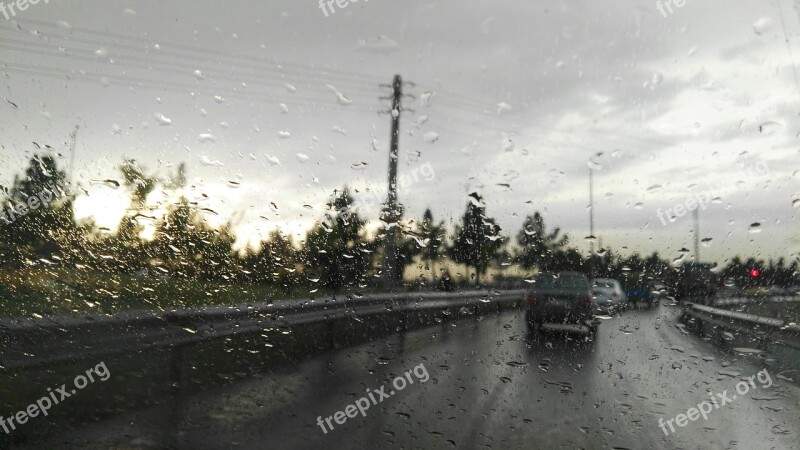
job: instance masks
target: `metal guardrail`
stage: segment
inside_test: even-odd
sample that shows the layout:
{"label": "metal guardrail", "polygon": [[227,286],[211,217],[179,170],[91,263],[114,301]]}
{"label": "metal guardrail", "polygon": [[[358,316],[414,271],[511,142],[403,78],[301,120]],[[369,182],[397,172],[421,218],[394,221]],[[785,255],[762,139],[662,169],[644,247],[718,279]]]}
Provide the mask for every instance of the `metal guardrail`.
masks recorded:
{"label": "metal guardrail", "polygon": [[[800,326],[779,319],[760,316],[702,305],[688,303],[685,314],[698,320],[705,324],[725,330],[730,330],[779,343],[800,349]],[[705,332],[705,326],[701,326]]]}
{"label": "metal guardrail", "polygon": [[789,303],[800,302],[800,296],[768,296],[764,297],[741,297],[719,298],[714,301],[714,306],[728,306],[759,303]]}
{"label": "metal guardrail", "polygon": [[160,313],[147,311],[129,311],[109,316],[69,316],[45,318],[0,319],[0,369],[23,369],[107,355],[122,354],[156,348],[182,346],[243,334],[262,332],[266,329],[291,328],[325,322],[329,324],[327,338],[332,341],[333,322],[379,315],[400,315],[401,322],[405,325],[407,316],[422,316],[452,309],[485,310],[490,308],[521,304],[525,290],[502,291],[428,292],[366,295],[359,297],[328,297],[312,300],[289,300],[272,303],[266,302],[228,307],[223,306],[178,310]]}

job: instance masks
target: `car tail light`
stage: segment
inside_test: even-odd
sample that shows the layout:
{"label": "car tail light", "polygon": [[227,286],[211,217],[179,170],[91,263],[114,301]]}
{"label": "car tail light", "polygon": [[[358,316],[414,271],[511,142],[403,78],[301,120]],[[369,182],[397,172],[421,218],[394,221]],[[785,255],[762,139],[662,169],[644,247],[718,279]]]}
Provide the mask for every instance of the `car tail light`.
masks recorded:
{"label": "car tail light", "polygon": [[527,295],[526,298],[526,300],[527,304],[531,305],[535,305],[537,303],[537,299],[535,296],[531,295]]}

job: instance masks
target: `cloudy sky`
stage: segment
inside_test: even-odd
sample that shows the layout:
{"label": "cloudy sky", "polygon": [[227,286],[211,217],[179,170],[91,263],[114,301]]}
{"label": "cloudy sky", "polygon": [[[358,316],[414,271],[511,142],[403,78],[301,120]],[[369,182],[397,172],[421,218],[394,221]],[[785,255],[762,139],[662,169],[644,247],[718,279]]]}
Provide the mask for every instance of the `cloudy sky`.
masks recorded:
{"label": "cloudy sky", "polygon": [[[428,205],[438,217],[451,223],[462,213],[471,191],[484,195],[488,211],[508,234],[516,234],[526,214],[542,211],[550,225],[560,225],[581,249],[588,250],[589,168],[594,170],[596,235],[607,245],[626,253],[658,251],[674,259],[693,244],[692,216],[681,209],[701,198],[702,259],[720,261],[735,254],[794,258],[798,248],[795,200],[800,199],[800,87],[796,64],[800,58],[800,1],[686,0],[684,7],[660,10],[653,0],[554,1],[506,0],[478,1],[363,0],[340,9],[335,3],[324,13],[316,0],[168,1],[52,0],[32,5],[7,20],[0,14],[0,183],[7,185],[39,146],[50,145],[68,169],[70,132],[79,124],[73,175],[89,192],[78,200],[78,213],[112,229],[126,209],[126,193],[101,181],[121,178],[111,167],[133,157],[150,172],[166,177],[183,161],[188,165],[187,195],[219,215],[207,215],[212,224],[234,219],[242,242],[259,239],[276,226],[299,236],[321,214],[333,190],[346,184],[354,188],[365,216],[375,221],[385,189],[390,119],[386,85],[398,73],[407,81],[401,124],[400,197],[409,217],[418,217]],[[159,191],[150,199],[153,206],[168,199]]]}

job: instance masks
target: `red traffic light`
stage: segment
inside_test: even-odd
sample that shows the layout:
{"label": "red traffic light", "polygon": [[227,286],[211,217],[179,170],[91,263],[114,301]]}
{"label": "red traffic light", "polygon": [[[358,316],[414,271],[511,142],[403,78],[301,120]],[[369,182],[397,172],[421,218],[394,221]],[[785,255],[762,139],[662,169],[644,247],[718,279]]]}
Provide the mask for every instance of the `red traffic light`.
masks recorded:
{"label": "red traffic light", "polygon": [[758,278],[760,275],[760,271],[757,269],[751,269],[750,272],[750,276],[753,278]]}

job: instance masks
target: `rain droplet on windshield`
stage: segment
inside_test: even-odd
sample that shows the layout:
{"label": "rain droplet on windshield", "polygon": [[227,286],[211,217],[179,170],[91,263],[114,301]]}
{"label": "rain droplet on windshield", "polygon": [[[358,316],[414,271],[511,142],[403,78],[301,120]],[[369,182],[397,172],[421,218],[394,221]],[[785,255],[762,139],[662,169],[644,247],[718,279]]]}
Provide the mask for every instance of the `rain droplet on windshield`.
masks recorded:
{"label": "rain droplet on windshield", "polygon": [[759,127],[760,134],[769,135],[773,135],[781,128],[781,124],[777,122],[771,121],[762,123]]}
{"label": "rain droplet on windshield", "polygon": [[434,143],[439,140],[439,134],[435,132],[431,131],[431,132],[426,133],[423,137],[424,142],[430,144]]}
{"label": "rain droplet on windshield", "polygon": [[164,126],[168,126],[172,125],[172,120],[164,115],[160,113],[156,113],[155,116],[156,120],[160,125]]}
{"label": "rain droplet on windshield", "polygon": [[762,17],[756,21],[753,25],[753,29],[756,34],[762,35],[771,29],[773,25],[772,19],[767,17]]}

